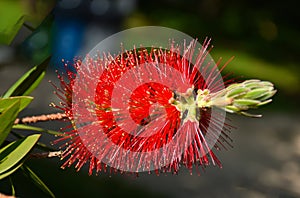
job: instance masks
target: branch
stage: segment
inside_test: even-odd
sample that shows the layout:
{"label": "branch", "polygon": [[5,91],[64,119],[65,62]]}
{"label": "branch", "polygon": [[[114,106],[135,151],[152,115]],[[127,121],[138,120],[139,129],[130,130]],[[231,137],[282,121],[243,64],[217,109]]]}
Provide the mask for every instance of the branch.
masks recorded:
{"label": "branch", "polygon": [[21,124],[34,123],[44,121],[57,120],[61,120],[67,118],[68,118],[66,114],[62,113],[56,113],[54,114],[49,114],[45,115],[33,116],[21,118],[17,118],[14,123],[15,124]]}
{"label": "branch", "polygon": [[32,158],[48,158],[57,157],[61,157],[62,153],[62,151],[54,151],[52,152],[37,153],[31,154],[30,155],[29,157]]}

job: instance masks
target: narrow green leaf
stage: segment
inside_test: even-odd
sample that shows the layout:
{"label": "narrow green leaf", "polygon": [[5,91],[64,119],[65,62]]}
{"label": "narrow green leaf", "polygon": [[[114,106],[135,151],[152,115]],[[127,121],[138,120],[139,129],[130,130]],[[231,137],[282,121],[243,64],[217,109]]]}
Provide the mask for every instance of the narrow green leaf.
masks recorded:
{"label": "narrow green leaf", "polygon": [[[39,142],[37,142],[35,146],[35,148],[46,151],[51,151],[49,152],[53,151],[56,151],[57,149],[52,148],[43,143]],[[11,131],[11,134],[20,139],[26,137],[23,135],[21,135],[13,131]]]}
{"label": "narrow green leaf", "polygon": [[19,164],[5,172],[0,174],[0,180],[4,179],[5,177],[9,176],[17,170],[23,165],[23,163],[19,163]]}
{"label": "narrow green leaf", "polygon": [[260,81],[255,81],[256,80],[249,82],[248,80],[246,83],[242,83],[246,86],[245,87],[252,89],[253,88],[263,87],[263,83],[262,85]]}
{"label": "narrow green leaf", "polygon": [[230,91],[231,90],[241,85],[239,84],[241,83],[232,83],[234,84],[230,84],[227,88],[226,86],[226,90]]}
{"label": "narrow green leaf", "polygon": [[226,97],[231,98],[235,98],[242,95],[246,94],[249,89],[245,87],[236,87],[229,91],[228,92],[226,96]]}
{"label": "narrow green leaf", "polygon": [[45,129],[37,127],[27,125],[21,124],[16,124],[18,125],[14,125],[13,128],[14,129],[28,130],[40,132],[46,133],[52,135],[62,135],[63,133],[61,132],[50,130]]}
{"label": "narrow green leaf", "polygon": [[248,79],[250,80],[246,80],[242,83],[245,84],[258,83],[262,81],[258,79]]}
{"label": "narrow green leaf", "polygon": [[12,103],[3,110],[1,111],[0,118],[0,145],[4,142],[11,129],[18,114],[20,106],[20,101],[18,100]]}
{"label": "narrow green leaf", "polygon": [[277,91],[278,90],[274,90],[270,92],[267,93],[269,94],[264,95],[259,98],[260,101],[263,101],[268,99],[275,95],[275,94]]}
{"label": "narrow green leaf", "polygon": [[26,138],[15,141],[6,146],[5,147],[0,149],[0,174],[1,174],[7,171],[13,167],[23,159],[30,151],[37,142],[39,138],[42,135],[38,134],[34,134],[34,135],[27,136]]}
{"label": "narrow green leaf", "polygon": [[32,181],[37,186],[43,191],[52,197],[56,197],[55,196],[52,192],[42,180],[28,167],[28,166],[24,165],[23,164],[22,169],[25,175],[29,177]]}
{"label": "narrow green leaf", "polygon": [[261,106],[269,103],[272,102],[272,99],[271,99],[264,101],[258,104],[258,106]]}
{"label": "narrow green leaf", "polygon": [[269,88],[265,88],[264,86],[264,88],[260,88],[254,89],[250,91],[246,94],[242,97],[244,98],[251,99],[256,99],[261,97],[269,93],[270,89],[269,91]]}
{"label": "narrow green leaf", "polygon": [[225,110],[231,113],[234,113],[240,111],[240,109],[235,106],[231,105],[227,105],[229,106],[225,106]]}
{"label": "narrow green leaf", "polygon": [[7,98],[11,96],[18,96],[27,95],[31,93],[39,84],[43,78],[45,74],[45,70],[48,64],[48,62],[50,58],[47,58],[44,62],[39,65],[34,67],[27,72],[9,88],[3,96],[3,98]]}
{"label": "narrow green leaf", "polygon": [[11,177],[9,177],[10,182],[11,186],[12,191],[11,189],[12,192],[12,194],[11,192],[12,196],[15,196],[15,188]]}
{"label": "narrow green leaf", "polygon": [[20,101],[19,111],[18,112],[22,111],[25,108],[30,104],[33,99],[33,97],[29,96],[15,96],[17,97],[1,98],[0,99],[0,112],[7,108],[8,106],[17,101]]}
{"label": "narrow green leaf", "polygon": [[[40,83],[43,79],[45,75],[46,72],[44,71],[39,75],[41,76],[38,76],[36,80],[29,86],[28,86],[29,88],[23,90],[25,90],[23,94],[21,95],[25,95],[25,96],[30,94]],[[16,94],[18,94],[17,92]]]}
{"label": "narrow green leaf", "polygon": [[272,87],[273,88],[274,87],[273,83],[272,83],[268,81],[264,81],[260,82],[260,85],[264,87]]}
{"label": "narrow green leaf", "polygon": [[258,118],[262,117],[262,115],[252,114],[251,114],[247,112],[242,112],[244,111],[240,112],[240,114],[248,117]]}
{"label": "narrow green leaf", "polygon": [[247,99],[237,99],[235,100],[234,101],[234,105],[241,106],[252,106],[257,105],[261,102],[257,100]]}

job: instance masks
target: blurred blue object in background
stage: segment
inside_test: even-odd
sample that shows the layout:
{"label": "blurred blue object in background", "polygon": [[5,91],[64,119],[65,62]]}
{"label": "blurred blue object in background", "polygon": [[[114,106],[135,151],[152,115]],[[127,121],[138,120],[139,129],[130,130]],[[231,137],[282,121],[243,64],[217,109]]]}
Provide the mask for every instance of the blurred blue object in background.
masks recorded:
{"label": "blurred blue object in background", "polygon": [[53,26],[52,34],[53,38],[52,45],[52,57],[51,64],[58,70],[64,70],[64,65],[63,67],[62,60],[63,60],[72,64],[74,59],[78,55],[77,53],[82,45],[82,42],[86,26],[86,23],[81,19],[72,17],[68,18],[60,17],[56,17]]}
{"label": "blurred blue object in background", "polygon": [[64,71],[64,67],[62,60],[69,65],[72,65],[74,59],[83,57],[100,41],[114,33],[119,31],[124,17],[134,10],[136,2],[135,0],[128,0],[125,2],[122,0],[92,0],[88,1],[80,0],[59,0],[54,10],[54,19],[52,31],[52,45],[51,43],[52,58],[51,65],[56,69],[60,71]]}
{"label": "blurred blue object in background", "polygon": [[52,68],[56,69],[60,71],[64,71],[65,69],[62,60],[66,63],[72,64],[78,53],[82,45],[83,40],[87,22],[88,22],[88,13],[85,8],[85,1],[79,0],[59,0],[54,10],[54,19],[51,32],[52,36],[51,47],[51,55],[52,53],[51,64]]}

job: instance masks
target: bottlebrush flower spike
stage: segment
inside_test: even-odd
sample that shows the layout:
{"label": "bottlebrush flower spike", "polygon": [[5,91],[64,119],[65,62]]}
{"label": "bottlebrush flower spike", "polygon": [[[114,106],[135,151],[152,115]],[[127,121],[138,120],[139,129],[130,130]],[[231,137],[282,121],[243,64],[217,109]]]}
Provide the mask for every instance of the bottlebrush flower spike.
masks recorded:
{"label": "bottlebrush flower spike", "polygon": [[[213,148],[218,150],[222,147],[231,146],[231,140],[228,134],[232,127],[225,122],[225,112],[236,113],[247,115],[246,110],[268,103],[276,91],[270,82],[255,80],[250,80],[240,83],[233,83],[232,79],[223,81],[229,76],[222,77],[220,73],[228,63],[220,67],[220,61],[214,63],[209,57],[210,50],[209,45],[210,40],[206,39],[201,49],[196,53],[195,40],[188,45],[180,46],[171,43],[169,49],[164,49],[152,47],[151,49],[141,48],[123,52],[117,56],[113,56],[104,54],[103,58],[98,57],[87,57],[85,61],[77,61],[74,66],[76,72],[67,71],[67,79],[60,75],[61,87],[57,93],[62,100],[62,104],[58,108],[62,109],[72,122],[73,129],[57,141],[66,141],[63,158],[68,158],[62,166],[64,168],[76,163],[75,167],[79,170],[86,162],[90,162],[89,167],[89,173],[104,171],[109,167],[111,171],[130,172],[137,173],[147,171],[178,173],[181,164],[192,170],[194,166],[204,168],[210,164],[221,166],[221,163],[213,152]],[[195,55],[196,61],[192,64],[191,59]]]}

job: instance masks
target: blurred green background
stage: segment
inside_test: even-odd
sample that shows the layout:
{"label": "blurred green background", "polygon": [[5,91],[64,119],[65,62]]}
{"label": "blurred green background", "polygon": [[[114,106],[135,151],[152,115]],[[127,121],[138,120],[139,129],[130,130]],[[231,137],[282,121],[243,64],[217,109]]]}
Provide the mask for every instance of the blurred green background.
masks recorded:
{"label": "blurred green background", "polygon": [[[75,56],[82,56],[103,39],[114,33],[128,28],[148,25],[163,26],[176,29],[202,41],[206,37],[211,37],[214,48],[211,55],[216,59],[222,56],[224,64],[230,57],[236,56],[225,70],[242,79],[257,78],[273,82],[278,91],[272,104],[258,110],[266,116],[260,120],[247,119],[234,116],[230,117],[239,128],[232,133],[235,148],[226,152],[218,153],[224,165],[224,169],[211,168],[200,176],[191,176],[183,170],[178,176],[150,176],[143,174],[139,177],[104,174],[89,177],[85,169],[77,173],[71,168],[67,170],[58,169],[61,163],[54,159],[31,160],[30,162],[36,171],[58,197],[176,197],[300,197],[300,150],[299,102],[300,96],[299,56],[300,42],[299,8],[296,0],[277,1],[241,0],[158,0],[149,1],[127,0],[63,0],[59,1],[25,0],[0,0],[0,90],[2,94],[24,71],[41,62],[48,56],[52,57],[46,78],[57,82],[54,70],[62,70],[61,58],[72,62]],[[47,104],[56,100],[51,87],[46,81],[34,93],[35,101],[23,115],[29,115],[54,112]],[[15,176],[17,195],[21,197],[41,197],[46,196],[17,173]],[[10,194],[9,183],[0,181],[0,192]],[[41,126],[57,130],[63,123],[48,123]],[[52,137],[45,137],[45,141],[49,142]]]}

